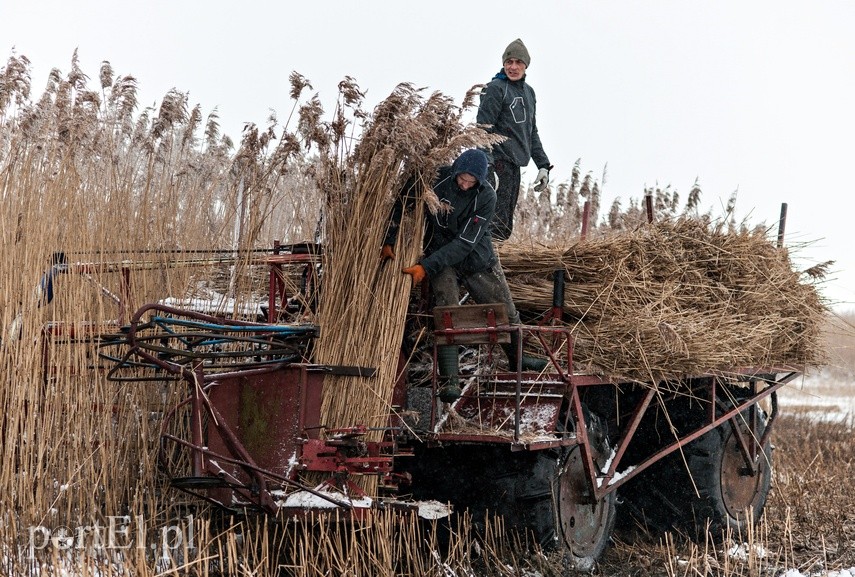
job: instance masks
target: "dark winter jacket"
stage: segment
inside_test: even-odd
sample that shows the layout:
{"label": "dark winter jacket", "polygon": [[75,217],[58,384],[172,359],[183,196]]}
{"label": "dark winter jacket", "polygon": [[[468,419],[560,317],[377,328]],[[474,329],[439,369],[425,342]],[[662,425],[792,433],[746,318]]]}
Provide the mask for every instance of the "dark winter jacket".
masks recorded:
{"label": "dark winter jacket", "polygon": [[476,119],[477,124],[491,125],[488,131],[507,137],[506,141],[495,145],[488,155],[491,165],[497,159],[501,159],[524,168],[532,158],[538,168],[546,168],[550,166],[549,159],[543,149],[539,136],[536,123],[536,99],[534,91],[525,81],[525,77],[517,81],[510,81],[502,70],[487,85],[481,93],[481,99]]}
{"label": "dark winter jacket", "polygon": [[[479,162],[471,152],[478,152],[483,160],[482,151],[466,151],[451,166],[440,169],[438,177],[432,187],[444,207],[435,214],[428,214],[425,235],[424,256],[420,261],[429,279],[445,267],[452,267],[462,274],[489,270],[498,260],[494,251],[489,230],[496,204],[496,194],[492,186],[486,180],[486,161]],[[403,208],[403,201],[400,197],[395,205],[384,244],[394,245]],[[460,191],[455,178],[465,171],[480,180],[478,185],[466,191]],[[408,182],[403,196],[412,198],[412,187],[416,185]]]}

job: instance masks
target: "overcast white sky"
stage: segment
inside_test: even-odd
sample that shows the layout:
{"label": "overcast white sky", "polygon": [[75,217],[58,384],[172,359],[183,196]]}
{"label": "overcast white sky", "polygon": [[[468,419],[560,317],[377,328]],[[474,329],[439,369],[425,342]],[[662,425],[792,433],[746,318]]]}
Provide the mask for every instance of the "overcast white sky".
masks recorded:
{"label": "overcast white sky", "polygon": [[[777,221],[782,201],[788,204],[787,238],[800,269],[825,260],[836,260],[833,276],[823,286],[823,294],[840,310],[855,310],[855,249],[852,242],[855,185],[850,173],[855,146],[855,2],[826,0],[816,2],[720,0],[581,1],[434,0],[420,4],[397,0],[314,0],[310,2],[193,0],[135,2],[95,0],[0,0],[0,59],[17,52],[33,62],[34,98],[41,94],[51,67],[67,73],[74,48],[95,88],[101,61],[108,60],[117,74],[137,77],[144,106],[156,104],[171,87],[189,93],[191,105],[200,104],[205,114],[217,107],[223,131],[238,142],[244,122],[264,125],[272,108],[283,122],[290,109],[288,74],[294,70],[307,77],[325,102],[333,101],[339,80],[352,75],[367,94],[367,106],[373,106],[404,80],[453,97],[458,103],[473,84],[486,82],[500,69],[503,47],[520,36],[532,55],[528,78],[538,95],[538,124],[543,144],[555,167],[552,182],[567,180],[575,160],[599,178],[608,164],[604,206],[616,198],[641,197],[645,186],[670,185],[685,196],[697,177],[705,204],[718,210],[736,190],[738,217],[771,224]],[[523,178],[533,179],[533,165]]]}

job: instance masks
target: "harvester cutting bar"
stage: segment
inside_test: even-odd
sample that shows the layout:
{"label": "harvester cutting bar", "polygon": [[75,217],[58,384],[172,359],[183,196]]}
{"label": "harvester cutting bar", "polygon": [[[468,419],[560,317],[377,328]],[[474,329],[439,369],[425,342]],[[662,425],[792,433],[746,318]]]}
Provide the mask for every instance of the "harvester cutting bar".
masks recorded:
{"label": "harvester cutting bar", "polygon": [[[217,371],[249,369],[286,362],[300,362],[304,357],[304,350],[308,342],[317,335],[317,327],[313,325],[274,325],[226,319],[158,304],[148,304],[136,312],[129,326],[123,327],[121,333],[104,338],[99,353],[101,357],[114,363],[107,377],[112,380],[135,381],[162,380],[166,374],[178,378],[202,364],[209,375]],[[148,313],[154,313],[147,321],[142,319]]]}

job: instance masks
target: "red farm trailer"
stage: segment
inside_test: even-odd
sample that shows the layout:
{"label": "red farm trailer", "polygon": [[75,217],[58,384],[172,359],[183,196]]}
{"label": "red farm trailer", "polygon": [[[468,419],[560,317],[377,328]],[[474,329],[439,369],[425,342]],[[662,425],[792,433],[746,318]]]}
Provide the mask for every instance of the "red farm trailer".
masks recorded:
{"label": "red farm trailer", "polygon": [[[469,510],[475,523],[490,513],[503,515],[507,526],[528,532],[543,548],[563,550],[579,567],[594,562],[606,548],[618,514],[618,496],[624,513],[655,527],[717,533],[744,529],[762,513],[771,480],[770,436],[777,414],[776,391],[800,373],[789,366],[742,367],[665,382],[616,381],[573,370],[573,336],[568,328],[552,321],[561,315],[563,276],[556,274],[553,311],[543,323],[509,326],[502,305],[466,305],[428,315],[434,351],[437,344],[457,343],[487,362],[462,363],[463,395],[451,405],[438,400],[436,371],[428,367],[429,378],[419,381],[402,354],[382,440],[369,442],[364,424],[329,430],[320,419],[323,384],[327,374],[347,374],[370,380],[377,377],[373,367],[321,365],[311,360],[318,327],[301,322],[300,307],[312,306],[309,297],[286,293],[282,272],[290,267],[302,270],[303,289],[315,282],[319,251],[285,246],[257,259],[271,269],[265,320],[234,320],[158,303],[141,306],[119,332],[101,337],[101,357],[107,361],[110,379],[133,381],[182,381],[185,397],[162,420],[161,463],[173,486],[228,509],[294,514],[328,510],[356,518],[371,508],[399,508],[437,516],[437,504],[450,505],[453,511]],[[490,361],[494,347],[516,330],[521,342],[534,342],[550,361],[544,372],[502,371]],[[366,475],[377,476],[377,494],[366,495],[353,480]],[[310,474],[324,482],[306,482]]]}

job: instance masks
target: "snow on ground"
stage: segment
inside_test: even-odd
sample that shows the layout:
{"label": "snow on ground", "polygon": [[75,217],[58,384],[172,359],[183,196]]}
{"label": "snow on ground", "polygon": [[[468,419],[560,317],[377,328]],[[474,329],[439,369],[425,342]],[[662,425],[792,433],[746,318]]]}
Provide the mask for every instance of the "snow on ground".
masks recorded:
{"label": "snow on ground", "polygon": [[[823,373],[817,373],[796,380],[779,389],[778,397],[780,410],[784,414],[798,414],[817,421],[844,422],[855,428],[855,379],[851,380],[831,377]],[[796,569],[788,569],[778,573],[776,577],[855,577],[855,566],[847,569],[833,570],[817,569],[803,573]],[[747,545],[732,547],[728,552],[732,559],[744,561],[748,558]],[[763,557],[763,552],[753,551],[756,556]]]}
{"label": "snow on ground", "polygon": [[828,376],[823,373],[817,373],[792,381],[780,389],[778,395],[779,406],[783,414],[797,414],[819,421],[847,422],[853,427],[855,416],[855,377],[851,380]]}
{"label": "snow on ground", "polygon": [[843,569],[838,571],[832,571],[812,573],[803,573],[795,569],[790,569],[780,574],[779,577],[855,577],[855,566],[847,569]]}

